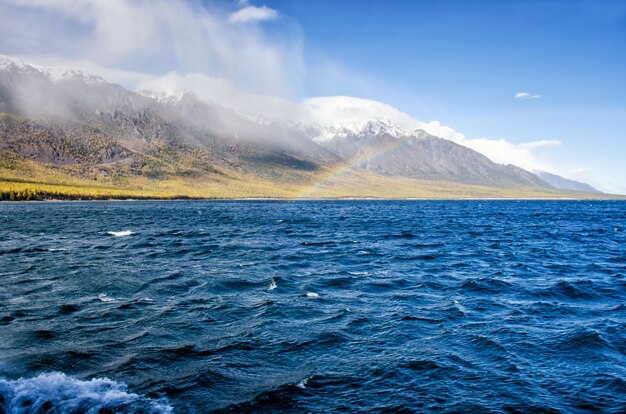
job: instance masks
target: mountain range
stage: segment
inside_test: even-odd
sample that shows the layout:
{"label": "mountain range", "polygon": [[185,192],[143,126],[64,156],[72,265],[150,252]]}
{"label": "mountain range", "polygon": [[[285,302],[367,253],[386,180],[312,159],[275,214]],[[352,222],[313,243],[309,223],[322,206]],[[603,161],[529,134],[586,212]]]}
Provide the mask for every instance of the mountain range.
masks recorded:
{"label": "mountain range", "polygon": [[134,92],[95,76],[71,69],[37,67],[12,58],[0,57],[0,194],[34,192],[50,197],[113,198],[136,197],[426,197],[571,197],[600,195],[593,187],[544,172],[534,173],[515,166],[498,164],[472,149],[432,135],[421,129],[406,130],[383,118],[376,118],[363,122],[322,125],[311,122],[251,119],[219,104],[201,99],[192,92],[166,94],[150,91]]}

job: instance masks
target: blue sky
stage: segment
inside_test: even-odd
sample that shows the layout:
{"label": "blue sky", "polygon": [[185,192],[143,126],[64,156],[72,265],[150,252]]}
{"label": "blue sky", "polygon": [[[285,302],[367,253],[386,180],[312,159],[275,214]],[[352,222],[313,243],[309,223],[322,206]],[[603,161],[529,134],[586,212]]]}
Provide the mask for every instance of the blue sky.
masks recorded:
{"label": "blue sky", "polygon": [[[177,89],[192,89],[204,97],[249,114],[270,115],[289,119],[300,116],[300,104],[310,98],[324,96],[348,96],[379,101],[379,106],[354,100],[354,105],[368,105],[368,117],[378,108],[382,117],[405,119],[404,115],[381,104],[391,105],[440,135],[476,149],[498,162],[510,162],[529,168],[544,168],[594,185],[605,191],[626,193],[626,31],[626,0],[509,1],[314,0],[1,0],[0,5],[0,54],[16,56],[35,64],[73,66],[136,90],[146,88],[171,92]],[[328,99],[324,104],[344,104],[348,101]]]}

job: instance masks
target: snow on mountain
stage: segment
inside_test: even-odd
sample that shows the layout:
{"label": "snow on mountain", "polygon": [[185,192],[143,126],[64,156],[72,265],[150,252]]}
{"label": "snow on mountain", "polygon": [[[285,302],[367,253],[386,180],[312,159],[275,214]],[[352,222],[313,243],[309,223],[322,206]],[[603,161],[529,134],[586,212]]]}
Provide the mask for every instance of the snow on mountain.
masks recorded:
{"label": "snow on mountain", "polygon": [[84,73],[84,72],[74,69],[62,67],[47,67],[33,66],[45,75],[52,81],[56,83],[66,81],[79,80],[84,82],[87,84],[91,84],[106,83],[105,79],[99,76]]}
{"label": "snow on mountain", "polygon": [[19,59],[7,56],[0,55],[0,71],[33,75],[40,74],[48,78],[55,83],[73,80],[78,80],[90,84],[105,83],[106,81],[101,77],[85,73],[75,69],[63,67],[47,67],[29,64]]}
{"label": "snow on mountain", "polygon": [[308,126],[303,129],[307,135],[316,142],[323,143],[336,139],[348,139],[352,137],[360,138],[367,137],[373,137],[382,135],[386,135],[398,139],[405,139],[411,137],[420,137],[426,132],[421,129],[404,129],[387,119],[374,119],[372,120],[362,121],[323,126],[314,124]]}
{"label": "snow on mountain", "polygon": [[419,135],[420,131],[425,129],[426,125],[407,114],[389,105],[373,100],[344,96],[329,96],[305,99],[299,106],[302,117],[300,123],[301,127],[310,138],[319,143],[325,142],[336,138],[359,137],[368,137],[386,134],[397,139]]}
{"label": "snow on mountain", "polygon": [[3,71],[16,73],[21,72],[29,72],[33,73],[40,72],[35,68],[18,59],[4,55],[0,55],[0,70]]}
{"label": "snow on mountain", "polygon": [[137,92],[146,97],[151,98],[155,100],[160,103],[169,104],[173,104],[178,102],[187,94],[193,94],[193,92],[186,90],[178,90],[174,92],[169,92],[150,90],[141,90]]}

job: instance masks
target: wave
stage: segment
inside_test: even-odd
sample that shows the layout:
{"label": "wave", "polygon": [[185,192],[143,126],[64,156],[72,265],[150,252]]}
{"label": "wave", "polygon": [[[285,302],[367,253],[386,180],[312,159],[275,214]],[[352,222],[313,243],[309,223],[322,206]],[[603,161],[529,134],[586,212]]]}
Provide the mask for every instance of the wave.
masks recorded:
{"label": "wave", "polygon": [[274,278],[272,278],[271,281],[270,285],[268,286],[268,290],[270,291],[274,290],[277,286],[276,282]]}
{"label": "wave", "polygon": [[514,291],[514,286],[511,284],[502,280],[482,277],[480,278],[471,278],[465,279],[461,286],[462,289],[466,289],[472,291],[483,293],[491,293],[510,292]]}
{"label": "wave", "polygon": [[537,295],[543,297],[554,297],[562,299],[569,299],[574,300],[578,299],[583,300],[587,300],[598,299],[602,297],[594,290],[595,284],[593,281],[582,280],[570,281],[562,280],[550,287],[537,292]]}
{"label": "wave", "polygon": [[153,399],[133,393],[128,392],[126,384],[104,378],[99,378],[83,381],[75,379],[62,373],[47,373],[31,378],[22,378],[13,381],[0,379],[0,412],[10,414],[59,413],[82,413],[93,414],[101,412],[167,414],[173,413],[173,409],[165,398]]}
{"label": "wave", "polygon": [[403,232],[399,234],[388,234],[383,236],[384,238],[393,239],[412,239],[418,237],[418,236],[410,232]]}
{"label": "wave", "polygon": [[110,302],[115,301],[115,299],[111,297],[109,297],[106,293],[102,293],[98,295],[98,299],[102,302]]}
{"label": "wave", "polygon": [[[241,412],[239,413],[256,412],[270,413],[277,412],[299,412],[308,411],[303,409],[299,405],[298,401],[301,396],[309,394],[308,387],[309,381],[315,381],[316,377],[310,374],[301,379],[289,380],[285,378],[286,382],[281,384],[280,382],[281,378],[279,376],[277,385],[268,385],[268,389],[264,390],[244,401],[238,402],[214,411],[215,412],[224,413]],[[314,387],[318,387],[315,383]]]}
{"label": "wave", "polygon": [[115,237],[120,237],[129,236],[135,233],[130,230],[124,230],[122,231],[108,231],[107,234],[108,234]]}
{"label": "wave", "polygon": [[312,378],[313,377],[308,377],[306,378],[305,378],[296,384],[296,388],[297,387],[301,389],[306,389],[306,386],[310,378]]}
{"label": "wave", "polygon": [[590,352],[594,350],[615,350],[614,346],[597,330],[586,328],[577,328],[557,338],[551,343],[551,347],[560,351],[561,352],[570,352],[581,358],[590,358]]}
{"label": "wave", "polygon": [[334,245],[338,244],[336,242],[331,240],[332,241],[304,241],[300,243],[301,245],[306,246],[323,246]]}

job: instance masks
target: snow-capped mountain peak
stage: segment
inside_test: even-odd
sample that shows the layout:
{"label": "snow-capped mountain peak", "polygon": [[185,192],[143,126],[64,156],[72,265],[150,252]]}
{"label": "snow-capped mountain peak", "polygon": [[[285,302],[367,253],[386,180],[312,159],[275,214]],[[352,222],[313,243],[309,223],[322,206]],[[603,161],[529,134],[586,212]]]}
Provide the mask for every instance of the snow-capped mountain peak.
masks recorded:
{"label": "snow-capped mountain peak", "polygon": [[33,75],[41,74],[55,83],[73,80],[79,80],[88,84],[105,83],[106,81],[101,77],[85,73],[77,69],[62,67],[49,67],[29,64],[17,58],[0,55],[0,71]]}
{"label": "snow-capped mountain peak", "polygon": [[364,121],[336,124],[338,125],[313,126],[309,128],[309,134],[314,141],[319,142],[327,141],[338,138],[361,137],[368,137],[386,134],[398,139],[418,135],[422,130],[407,130],[401,127],[387,119],[382,118]]}
{"label": "snow-capped mountain peak", "polygon": [[159,91],[151,90],[141,90],[137,92],[146,97],[151,98],[155,100],[160,103],[167,104],[174,104],[180,102],[184,97],[191,98],[200,101],[202,100],[192,91],[183,89],[172,92]]}
{"label": "snow-capped mountain peak", "polygon": [[52,81],[56,83],[64,81],[79,80],[89,84],[106,83],[105,79],[99,76],[88,74],[76,69],[61,67],[51,67],[33,66],[45,75]]}
{"label": "snow-capped mountain peak", "polygon": [[0,55],[0,70],[4,71],[13,72],[38,72],[38,70],[32,66],[27,64],[23,61],[19,59],[3,55]]}

